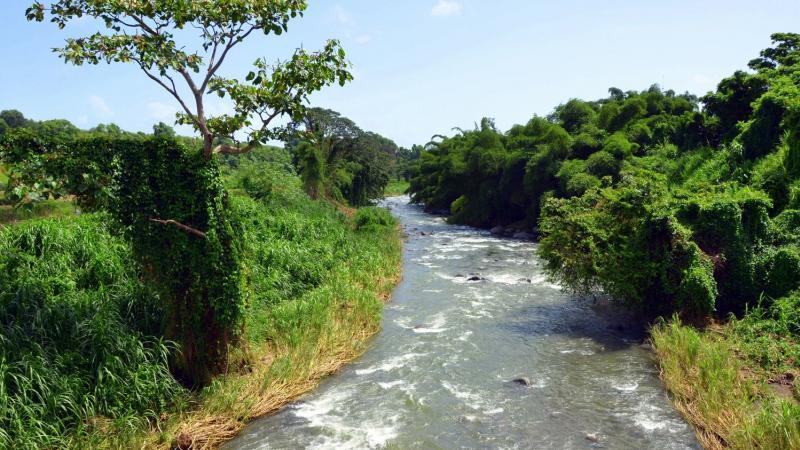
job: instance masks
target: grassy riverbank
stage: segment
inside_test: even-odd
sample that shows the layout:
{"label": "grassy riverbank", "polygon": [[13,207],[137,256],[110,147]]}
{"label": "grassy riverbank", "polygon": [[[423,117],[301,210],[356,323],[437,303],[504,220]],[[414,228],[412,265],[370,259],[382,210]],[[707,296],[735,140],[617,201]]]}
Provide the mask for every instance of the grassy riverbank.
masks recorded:
{"label": "grassy riverbank", "polygon": [[398,196],[406,194],[408,190],[410,185],[408,181],[402,180],[391,180],[385,189],[385,196],[388,197],[394,196]]}
{"label": "grassy riverbank", "polygon": [[800,372],[800,296],[796,294],[780,300],[769,308],[752,310],[741,320],[733,319],[725,325],[710,325],[701,331],[675,321],[657,326],[653,329],[652,338],[661,370],[662,379],[677,410],[695,427],[698,438],[706,449],[787,449],[800,448],[800,386],[798,379]]}
{"label": "grassy riverbank", "polygon": [[177,384],[168,371],[167,356],[174,348],[159,337],[162,307],[151,287],[143,284],[127,242],[116,236],[107,216],[100,214],[32,220],[0,228],[0,380],[0,448],[211,448],[234,436],[248,421],[271,412],[316,386],[320,380],[363,352],[369,337],[379,329],[382,305],[398,279],[400,268],[400,242],[397,224],[387,211],[368,207],[350,217],[328,203],[307,199],[296,176],[265,168],[272,176],[269,183],[257,182],[235,187],[234,209],[243,222],[245,283],[248,305],[242,338],[236,345],[229,372],[200,392],[189,392]]}

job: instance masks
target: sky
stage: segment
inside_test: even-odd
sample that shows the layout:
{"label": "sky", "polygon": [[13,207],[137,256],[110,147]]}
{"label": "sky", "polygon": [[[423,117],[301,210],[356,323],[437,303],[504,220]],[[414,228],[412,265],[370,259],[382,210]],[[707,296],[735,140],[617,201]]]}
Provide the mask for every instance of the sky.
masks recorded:
{"label": "sky", "polygon": [[[770,43],[769,35],[775,32],[800,32],[800,0],[673,0],[669,1],[633,0],[310,0],[305,16],[290,23],[288,33],[278,37],[252,37],[229,57],[222,73],[226,76],[244,78],[256,58],[287,59],[298,45],[311,50],[321,48],[329,37],[340,39],[353,66],[354,81],[344,87],[332,86],[311,97],[312,105],[333,109],[354,120],[362,129],[378,132],[404,146],[427,143],[434,134],[452,134],[453,127],[470,128],[483,117],[492,117],[503,131],[536,115],[545,115],[572,97],[590,100],[606,97],[609,86],[627,90],[644,90],[656,82],[664,88],[701,95],[714,89],[719,80],[742,68]],[[0,0],[0,54],[4,63],[0,75],[0,109],[17,109],[35,120],[64,118],[85,129],[101,123],[115,123],[130,131],[150,131],[156,121],[172,122],[178,104],[133,65],[70,66],[63,63],[50,49],[61,45],[66,37],[86,35],[97,30],[97,24],[86,17],[61,30],[49,23],[28,23],[23,13],[32,0]],[[208,108],[212,113],[226,111],[229,106],[214,97]]]}

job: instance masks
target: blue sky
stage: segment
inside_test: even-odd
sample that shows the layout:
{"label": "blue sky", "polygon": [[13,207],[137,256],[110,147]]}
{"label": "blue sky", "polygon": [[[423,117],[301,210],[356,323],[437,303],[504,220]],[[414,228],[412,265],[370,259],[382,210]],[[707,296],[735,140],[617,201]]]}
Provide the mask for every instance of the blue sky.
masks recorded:
{"label": "blue sky", "polygon": [[[742,67],[768,44],[771,32],[800,31],[800,6],[797,1],[715,0],[711,1],[585,0],[340,0],[311,0],[306,16],[290,24],[289,33],[277,39],[258,37],[236,51],[226,65],[225,75],[243,77],[256,57],[287,58],[294,47],[320,48],[329,36],[341,39],[354,66],[355,81],[345,87],[331,87],[313,97],[313,104],[338,110],[366,129],[376,131],[405,146],[427,142],[434,133],[448,134],[453,127],[469,128],[483,116],[494,117],[502,130],[526,121],[535,114],[544,115],[571,97],[594,99],[605,96],[609,87],[640,90],[658,82],[663,88],[702,94],[714,88],[719,79]],[[132,65],[69,67],[49,51],[67,37],[93,32],[96,24],[84,19],[62,31],[48,23],[27,23],[23,14],[29,0],[3,0],[0,5],[0,38],[4,67],[0,74],[0,109],[16,108],[35,119],[66,118],[83,128],[113,121],[128,130],[148,130],[159,120],[170,122],[176,108],[173,100]],[[211,111],[225,111],[226,105],[213,99]]]}

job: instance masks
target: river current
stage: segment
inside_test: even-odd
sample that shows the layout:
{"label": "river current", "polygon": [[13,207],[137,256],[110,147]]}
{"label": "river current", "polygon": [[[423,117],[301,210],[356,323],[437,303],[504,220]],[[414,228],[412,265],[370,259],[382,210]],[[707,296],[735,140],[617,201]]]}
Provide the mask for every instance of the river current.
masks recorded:
{"label": "river current", "polygon": [[[274,415],[252,423],[226,449],[484,449],[700,449],[691,429],[672,408],[660,382],[651,353],[642,345],[643,333],[628,328],[626,320],[612,307],[567,295],[545,277],[534,243],[497,238],[482,230],[449,225],[399,196],[383,202],[400,220],[408,238],[404,246],[404,275],[384,313],[382,330],[373,340],[368,351],[359,359],[322,383],[321,387]],[[511,381],[525,377],[527,385]],[[481,281],[468,281],[477,275]]]}

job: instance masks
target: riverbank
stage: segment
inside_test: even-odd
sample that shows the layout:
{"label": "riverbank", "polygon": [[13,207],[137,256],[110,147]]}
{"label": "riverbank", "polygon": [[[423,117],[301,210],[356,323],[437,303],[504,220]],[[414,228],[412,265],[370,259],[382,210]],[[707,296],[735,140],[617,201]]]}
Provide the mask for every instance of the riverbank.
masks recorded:
{"label": "riverbank", "polygon": [[349,216],[327,202],[309,200],[294,177],[285,176],[256,198],[240,190],[231,205],[243,222],[244,281],[248,302],[243,332],[232,353],[229,372],[198,393],[183,389],[169,373],[167,359],[174,347],[160,337],[161,306],[153,289],[142,281],[129,245],[117,235],[110,217],[98,213],[28,220],[0,228],[0,269],[0,354],[5,356],[0,366],[0,402],[8,407],[0,408],[0,448],[213,448],[236,434],[248,421],[271,412],[314,387],[324,378],[363,352],[370,337],[379,330],[382,307],[400,276],[400,231],[388,211],[366,207]]}
{"label": "riverbank", "polygon": [[675,407],[695,429],[698,438],[706,449],[800,449],[800,386],[798,382],[800,371],[800,343],[798,339],[800,311],[800,296],[796,295],[778,301],[769,308],[752,310],[741,320],[733,319],[724,325],[712,324],[701,330],[681,324],[677,320],[653,327],[652,339],[661,371],[661,377]]}
{"label": "riverbank", "polygon": [[[133,435],[127,442],[115,437],[113,442],[101,442],[99,446],[161,449],[180,448],[205,449],[215,448],[234,437],[250,421],[274,412],[300,396],[314,389],[321,381],[363,353],[372,335],[379,331],[383,304],[400,278],[401,248],[399,227],[386,212],[389,226],[377,226],[364,216],[385,216],[371,207],[358,211],[352,219],[328,209],[322,215],[335,215],[348,226],[342,231],[339,251],[320,284],[276,305],[253,308],[247,320],[247,343],[239,356],[239,369],[215,381],[213,385],[192,397],[190,408],[163,416],[145,435]],[[292,229],[299,225],[298,235],[289,238],[283,243],[295,246],[282,252],[286,258],[298,252],[314,259],[314,245],[311,241],[322,232],[321,228],[332,225],[326,221],[317,222],[301,233],[305,219],[295,214],[302,213],[314,215],[314,211],[293,211],[291,220],[283,224]],[[281,246],[274,236],[249,236],[274,246]],[[274,208],[261,208],[250,214],[275,214]],[[297,278],[302,273],[289,273]]]}

